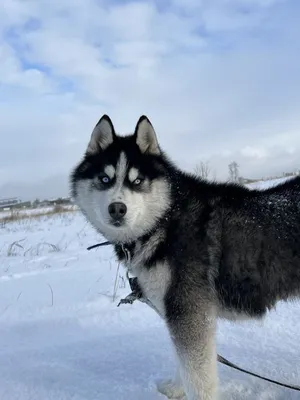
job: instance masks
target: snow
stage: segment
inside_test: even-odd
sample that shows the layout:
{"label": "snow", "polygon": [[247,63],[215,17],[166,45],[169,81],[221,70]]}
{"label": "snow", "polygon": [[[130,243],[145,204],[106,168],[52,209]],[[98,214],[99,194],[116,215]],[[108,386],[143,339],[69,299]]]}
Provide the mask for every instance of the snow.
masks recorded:
{"label": "snow", "polygon": [[287,176],[289,177],[274,178],[276,179],[268,180],[263,180],[251,183],[246,185],[247,186],[251,189],[255,189],[262,190],[272,187],[276,186],[294,178],[296,177],[294,176]]}
{"label": "snow", "polygon": [[[156,391],[155,383],[158,379],[172,377],[174,370],[173,350],[164,324],[151,309],[141,303],[117,307],[118,300],[129,292],[124,269],[116,263],[110,246],[89,251],[85,248],[102,240],[83,218],[79,212],[75,212],[4,224],[0,230],[0,400],[157,400],[165,398]],[[233,362],[274,379],[300,385],[300,302],[279,304],[276,310],[271,312],[263,322],[219,322],[217,337],[218,352]],[[282,388],[219,365],[220,386],[223,400],[241,399],[282,400],[299,399],[299,393]]]}
{"label": "snow", "polygon": [[[20,208],[12,208],[7,210],[3,208],[0,208],[0,220],[3,218],[13,215],[17,214],[21,216],[23,215],[27,215],[31,216],[53,212],[54,209],[55,211],[55,206],[40,206],[42,207],[32,208],[26,208],[28,207]],[[77,206],[76,206],[72,204],[66,204],[62,205],[57,205],[64,209],[73,210],[77,209]]]}

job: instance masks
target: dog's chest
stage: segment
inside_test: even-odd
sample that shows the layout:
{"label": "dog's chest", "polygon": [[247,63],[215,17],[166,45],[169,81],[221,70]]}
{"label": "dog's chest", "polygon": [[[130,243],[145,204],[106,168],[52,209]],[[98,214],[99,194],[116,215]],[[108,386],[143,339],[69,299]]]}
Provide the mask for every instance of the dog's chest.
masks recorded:
{"label": "dog's chest", "polygon": [[141,268],[137,275],[138,283],[142,290],[143,296],[149,299],[153,305],[157,308],[161,316],[165,316],[165,303],[164,299],[170,285],[171,279],[171,275],[169,265],[166,263],[157,263],[149,269]]}
{"label": "dog's chest", "polygon": [[152,254],[153,246],[148,244],[142,245],[137,243],[135,250],[131,256],[127,258],[127,262],[126,265],[130,273],[137,277],[139,286],[142,290],[144,297],[148,298],[157,309],[162,317],[165,313],[165,308],[164,299],[171,282],[171,271],[167,261],[158,261],[149,266],[145,266],[145,263]]}

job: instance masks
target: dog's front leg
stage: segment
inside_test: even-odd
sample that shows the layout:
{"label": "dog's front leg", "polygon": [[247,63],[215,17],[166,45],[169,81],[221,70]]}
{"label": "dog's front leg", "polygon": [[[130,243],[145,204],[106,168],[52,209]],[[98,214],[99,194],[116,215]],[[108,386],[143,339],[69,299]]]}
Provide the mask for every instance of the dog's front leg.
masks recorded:
{"label": "dog's front leg", "polygon": [[186,399],[184,389],[183,387],[181,378],[180,373],[179,363],[178,363],[174,379],[167,379],[161,380],[161,379],[157,381],[157,389],[160,393],[164,395],[169,399],[174,399],[172,400],[178,399],[182,400]]}
{"label": "dog's front leg", "polygon": [[177,353],[180,363],[180,372],[183,385],[187,400],[216,400],[218,397],[217,391],[218,387],[217,370],[217,357],[215,343],[215,335],[216,317],[214,307],[211,305],[205,304],[205,300],[201,300],[200,305],[189,305],[190,307],[182,312],[174,318],[170,318],[168,322],[169,328]]}

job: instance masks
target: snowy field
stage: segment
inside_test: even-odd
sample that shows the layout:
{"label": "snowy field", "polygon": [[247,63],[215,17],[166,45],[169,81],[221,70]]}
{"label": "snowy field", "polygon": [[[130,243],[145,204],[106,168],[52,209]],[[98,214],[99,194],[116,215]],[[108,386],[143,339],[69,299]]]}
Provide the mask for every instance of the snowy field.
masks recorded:
{"label": "snowy field", "polygon": [[[12,214],[16,215],[16,214],[21,216],[25,215],[34,216],[34,215],[50,213],[55,209],[55,206],[49,206],[47,207],[26,208],[17,209],[17,208],[8,210],[4,209],[0,209],[0,222],[2,218],[3,218],[11,216]],[[59,205],[57,206],[67,210],[72,210],[77,209],[77,206],[73,205],[63,205],[59,206]]]}
{"label": "snowy field", "polygon": [[251,189],[257,189],[261,190],[269,188],[269,187],[273,187],[291,179],[295,178],[295,176],[289,176],[287,177],[283,177],[270,180],[265,180],[254,182],[250,184],[246,185],[247,186]]}
{"label": "snowy field", "polygon": [[[153,311],[143,304],[139,303],[117,307],[118,299],[129,292],[123,268],[119,269],[110,248],[106,247],[87,252],[86,247],[102,240],[86,222],[78,211],[39,219],[31,219],[0,225],[0,400],[158,400],[164,398],[155,391],[156,379],[172,377],[174,369],[172,349],[166,328]],[[300,303],[288,304],[279,304],[277,310],[270,313],[264,322],[219,322],[217,340],[219,354],[242,366],[275,379],[300,385]],[[220,384],[223,399],[229,400],[240,399],[280,400],[299,399],[300,394],[268,383],[219,365]]]}

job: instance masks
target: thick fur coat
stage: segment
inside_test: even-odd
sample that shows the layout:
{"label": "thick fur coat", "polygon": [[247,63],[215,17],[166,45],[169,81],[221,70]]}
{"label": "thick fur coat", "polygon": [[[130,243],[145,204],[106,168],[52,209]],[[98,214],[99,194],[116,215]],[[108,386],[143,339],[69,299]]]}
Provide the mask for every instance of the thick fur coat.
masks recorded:
{"label": "thick fur coat", "polygon": [[83,159],[71,174],[72,195],[86,217],[99,232],[115,244],[116,255],[124,262],[124,246],[130,254],[129,271],[136,277],[144,296],[148,298],[165,321],[176,349],[179,369],[174,382],[159,383],[158,389],[170,398],[186,398],[190,400],[215,400],[218,396],[215,338],[216,321],[218,317],[233,319],[241,317],[261,318],[280,300],[292,299],[300,295],[300,176],[273,188],[261,191],[251,190],[238,185],[219,183],[210,183],[178,169],[168,158],[160,148],[153,128],[149,120],[143,116],[138,122],[133,135],[123,137],[116,135],[113,125],[108,116],[103,116],[95,127]]}

